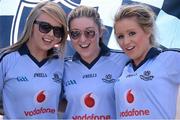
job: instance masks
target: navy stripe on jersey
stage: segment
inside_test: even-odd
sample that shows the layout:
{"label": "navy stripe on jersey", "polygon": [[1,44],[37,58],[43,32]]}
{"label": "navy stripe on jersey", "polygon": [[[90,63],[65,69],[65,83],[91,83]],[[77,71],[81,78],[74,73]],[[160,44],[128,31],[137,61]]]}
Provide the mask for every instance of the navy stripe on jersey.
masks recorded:
{"label": "navy stripe on jersey", "polygon": [[170,51],[180,52],[180,48],[167,48],[169,49],[164,49],[163,52]]}
{"label": "navy stripe on jersey", "polygon": [[156,48],[152,47],[148,52],[144,60],[140,62],[140,63],[137,67],[133,62],[133,60],[131,60],[126,64],[131,63],[134,70],[135,71],[140,67],[148,60],[153,58],[157,56],[161,53],[161,50],[160,50]]}
{"label": "navy stripe on jersey", "polygon": [[110,48],[110,52],[117,53],[123,53],[125,52],[121,50],[111,49]]}
{"label": "navy stripe on jersey", "polygon": [[40,67],[44,65],[47,61],[48,59],[47,58],[43,60],[40,62],[33,56],[31,54],[26,44],[22,45],[22,47],[17,51],[21,54],[19,55],[27,55]]}
{"label": "navy stripe on jersey", "polygon": [[8,54],[12,52],[9,52],[5,53],[1,52],[0,55],[0,63],[4,57]]}

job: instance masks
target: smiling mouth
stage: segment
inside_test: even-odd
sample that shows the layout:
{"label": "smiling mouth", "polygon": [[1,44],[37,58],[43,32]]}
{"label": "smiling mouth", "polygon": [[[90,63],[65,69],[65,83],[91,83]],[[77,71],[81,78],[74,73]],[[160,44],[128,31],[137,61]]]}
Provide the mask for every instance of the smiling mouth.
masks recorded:
{"label": "smiling mouth", "polygon": [[89,44],[84,44],[79,46],[82,48],[87,48],[91,45]]}
{"label": "smiling mouth", "polygon": [[135,47],[136,46],[133,46],[125,48],[127,51],[133,50]]}
{"label": "smiling mouth", "polygon": [[52,42],[52,40],[44,38],[43,40],[47,42]]}

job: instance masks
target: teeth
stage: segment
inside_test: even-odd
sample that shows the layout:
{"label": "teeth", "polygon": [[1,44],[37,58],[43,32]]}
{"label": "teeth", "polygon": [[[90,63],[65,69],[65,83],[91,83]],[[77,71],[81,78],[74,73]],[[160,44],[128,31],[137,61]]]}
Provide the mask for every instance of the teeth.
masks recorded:
{"label": "teeth", "polygon": [[83,44],[85,45],[80,45],[80,47],[85,48],[89,46],[88,44]]}
{"label": "teeth", "polygon": [[49,42],[53,41],[49,39],[44,39],[45,41]]}
{"label": "teeth", "polygon": [[131,50],[135,47],[133,46],[126,48],[127,50]]}

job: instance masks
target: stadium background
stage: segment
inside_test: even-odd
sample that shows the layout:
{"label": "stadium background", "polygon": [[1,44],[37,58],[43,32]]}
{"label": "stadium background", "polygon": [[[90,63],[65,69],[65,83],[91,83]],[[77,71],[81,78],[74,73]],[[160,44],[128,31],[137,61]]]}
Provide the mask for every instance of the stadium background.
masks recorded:
{"label": "stadium background", "polygon": [[[168,48],[180,48],[180,0],[50,0],[59,3],[63,8],[67,14],[73,9],[80,5],[87,5],[92,6],[98,9],[98,11],[100,14],[104,24],[106,27],[108,31],[104,35],[104,41],[110,48],[115,49],[120,49],[116,42],[115,38],[114,37],[114,32],[112,28],[113,24],[113,18],[116,11],[120,5],[125,4],[130,4],[134,2],[141,2],[146,4],[150,6],[155,12],[157,16],[156,20],[157,28],[157,34],[158,38],[157,41],[162,45]],[[38,2],[44,1],[46,0],[0,0],[0,48],[2,48],[10,45],[16,42],[18,37],[22,32],[24,26],[25,20],[30,11]],[[68,43],[66,49],[66,54],[67,56],[72,55],[74,51],[70,43],[69,38],[68,39]],[[178,102],[178,111],[177,116],[180,120],[180,96]]]}

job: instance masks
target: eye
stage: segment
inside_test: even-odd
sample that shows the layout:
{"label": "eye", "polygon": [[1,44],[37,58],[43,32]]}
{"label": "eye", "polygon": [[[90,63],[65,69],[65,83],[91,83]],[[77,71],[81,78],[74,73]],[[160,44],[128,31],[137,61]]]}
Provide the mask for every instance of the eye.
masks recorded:
{"label": "eye", "polygon": [[124,35],[118,35],[115,37],[119,40],[123,39],[124,37]]}
{"label": "eye", "polygon": [[51,29],[52,26],[48,23],[44,22],[40,22],[39,24],[41,28],[42,27],[44,29]]}
{"label": "eye", "polygon": [[73,39],[77,39],[80,35],[81,34],[80,31],[70,31],[70,37]]}
{"label": "eye", "polygon": [[129,32],[129,36],[132,36],[136,34],[135,32]]}
{"label": "eye", "polygon": [[84,33],[87,38],[93,38],[95,35],[95,31],[93,30],[88,30],[84,31]]}
{"label": "eye", "polygon": [[64,28],[62,27],[54,27],[54,35],[57,37],[63,37],[65,33],[64,32]]}

